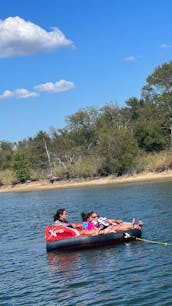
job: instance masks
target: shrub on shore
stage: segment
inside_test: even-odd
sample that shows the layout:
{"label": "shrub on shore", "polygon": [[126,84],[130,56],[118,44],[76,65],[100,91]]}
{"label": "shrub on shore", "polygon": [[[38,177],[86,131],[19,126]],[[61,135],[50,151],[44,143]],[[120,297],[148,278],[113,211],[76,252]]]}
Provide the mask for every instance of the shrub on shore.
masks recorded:
{"label": "shrub on shore", "polygon": [[[135,162],[135,167],[132,172],[124,173],[130,175],[145,173],[158,173],[172,169],[172,156],[171,152],[163,151],[165,152],[156,153],[142,154]],[[89,159],[84,159],[72,166],[70,164],[67,169],[68,173],[68,178],[66,173],[63,168],[59,167],[55,167],[53,170],[55,175],[63,179],[69,178],[86,179],[91,179],[94,177],[99,177],[98,171],[102,161],[96,158]],[[5,185],[14,185],[18,183],[18,182],[12,170],[0,170],[0,186]],[[48,172],[45,170],[35,171],[30,171],[30,180],[35,181],[48,180]]]}

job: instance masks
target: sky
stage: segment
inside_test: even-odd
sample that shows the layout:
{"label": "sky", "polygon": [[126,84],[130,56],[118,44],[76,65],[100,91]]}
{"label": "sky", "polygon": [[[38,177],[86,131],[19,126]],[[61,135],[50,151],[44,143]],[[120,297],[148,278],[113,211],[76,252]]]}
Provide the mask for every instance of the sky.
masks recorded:
{"label": "sky", "polygon": [[18,142],[31,137],[35,137],[40,130],[44,131],[50,134],[51,128],[57,129],[66,127],[66,119],[71,115],[82,109],[94,107],[99,109],[109,103],[117,103],[120,107],[124,107],[127,100],[132,97],[140,98],[142,89],[146,82],[146,78],[153,73],[156,67],[172,60],[172,0],[166,0],[37,0],[4,0],[0,4],[0,141]]}

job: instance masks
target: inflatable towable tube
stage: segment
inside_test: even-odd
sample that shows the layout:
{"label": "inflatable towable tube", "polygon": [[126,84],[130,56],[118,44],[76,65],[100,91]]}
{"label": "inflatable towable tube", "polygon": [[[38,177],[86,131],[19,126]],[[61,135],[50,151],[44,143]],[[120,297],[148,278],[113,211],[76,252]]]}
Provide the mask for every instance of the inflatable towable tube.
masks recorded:
{"label": "inflatable towable tube", "polygon": [[47,226],[45,230],[45,239],[47,242],[59,240],[68,238],[75,237],[80,235],[78,230],[74,229],[70,227],[59,226],[49,225],[51,226]]}
{"label": "inflatable towable tube", "polygon": [[75,229],[67,227],[59,226],[55,226],[51,225],[46,227],[45,232],[46,247],[47,251],[59,251],[72,250],[96,247],[108,245],[111,245],[123,243],[131,241],[141,237],[142,233],[140,229],[134,229],[123,231],[112,232],[107,234],[95,235],[80,235],[79,231]]}

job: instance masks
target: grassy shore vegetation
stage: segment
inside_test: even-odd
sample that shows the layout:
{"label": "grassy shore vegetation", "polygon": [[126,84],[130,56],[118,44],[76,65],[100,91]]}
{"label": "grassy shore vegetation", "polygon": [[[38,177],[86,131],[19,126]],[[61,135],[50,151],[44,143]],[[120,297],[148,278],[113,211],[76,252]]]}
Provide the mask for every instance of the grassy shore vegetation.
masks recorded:
{"label": "grassy shore vegetation", "polygon": [[60,129],[50,128],[49,133],[43,131],[39,131],[36,136],[22,140],[17,143],[11,143],[5,140],[0,141],[0,185],[23,183],[29,180],[34,181],[38,181],[44,179],[48,179],[52,182],[55,180],[77,179],[101,177],[111,175],[118,176],[138,174],[144,172],[161,172],[172,168],[172,62],[169,62],[155,68],[154,72],[146,78],[146,85],[142,88],[141,99],[132,97],[125,101],[125,107],[120,108],[117,104],[109,103],[99,109],[93,108],[81,109],[67,118],[65,129]]}

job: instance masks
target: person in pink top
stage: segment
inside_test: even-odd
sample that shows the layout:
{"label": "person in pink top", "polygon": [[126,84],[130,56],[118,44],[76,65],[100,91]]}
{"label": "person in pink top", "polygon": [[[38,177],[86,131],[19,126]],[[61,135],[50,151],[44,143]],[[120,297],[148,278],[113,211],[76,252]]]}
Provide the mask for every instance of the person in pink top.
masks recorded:
{"label": "person in pink top", "polygon": [[92,221],[91,217],[91,213],[83,213],[85,212],[81,213],[82,221],[83,221],[82,224],[82,230],[89,234],[97,234],[99,233],[99,229],[96,227]]}

